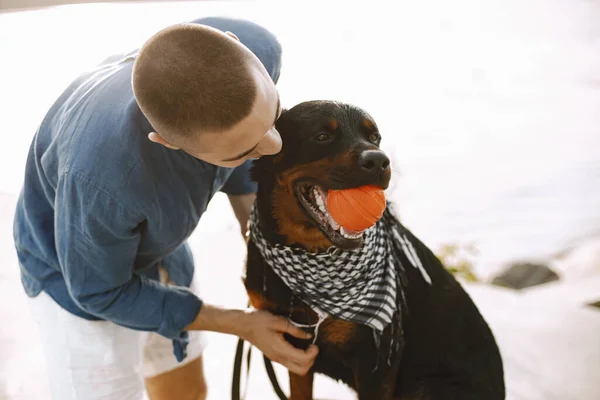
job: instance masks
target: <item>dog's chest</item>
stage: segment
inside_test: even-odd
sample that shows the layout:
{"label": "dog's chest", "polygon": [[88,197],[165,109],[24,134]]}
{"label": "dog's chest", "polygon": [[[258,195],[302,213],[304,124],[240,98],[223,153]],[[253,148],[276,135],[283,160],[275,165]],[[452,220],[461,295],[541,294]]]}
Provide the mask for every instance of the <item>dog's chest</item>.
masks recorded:
{"label": "dog's chest", "polygon": [[[380,360],[388,358],[379,356],[389,353],[388,345],[378,348],[374,338],[373,331],[370,327],[349,322],[336,318],[328,317],[319,326],[315,343],[319,349],[319,354],[314,364],[313,371],[343,382],[354,388],[355,371],[362,366],[367,365],[373,368],[378,364],[383,368],[387,368],[387,363]],[[313,333],[318,321],[318,315],[308,306],[294,297],[291,291],[264,261],[255,246],[249,245],[244,284],[252,304],[255,308],[268,310],[273,313],[287,318],[300,325],[306,326],[303,330]],[[305,349],[311,344],[312,340],[301,340],[286,334],[286,339],[296,347]],[[382,338],[383,343],[388,343],[390,339],[388,331]]]}
{"label": "dog's chest", "polygon": [[363,351],[365,347],[369,347],[369,343],[372,338],[370,329],[353,323],[337,319],[327,319],[323,323],[319,330],[316,343],[319,348],[322,361],[329,364],[351,368],[365,356]]}
{"label": "dog's chest", "polygon": [[[251,303],[254,308],[267,310],[275,314],[280,315],[306,328],[301,328],[313,334],[318,321],[318,315],[309,307],[294,297],[292,293],[272,270],[265,265],[263,260],[254,248],[250,247],[246,272],[244,282]],[[370,329],[356,324],[328,316],[318,327],[316,343],[319,347],[321,354],[336,358],[341,357],[345,359],[353,355],[360,346],[360,341],[371,338]],[[289,341],[298,347],[307,348],[311,341],[299,340],[288,336]]]}
{"label": "dog's chest", "polygon": [[[329,317],[325,318],[322,322],[319,322],[316,313],[306,306],[294,308],[291,314],[281,316],[289,318],[291,322],[295,324],[306,332],[316,335],[315,344],[322,348],[326,348],[337,354],[345,353],[347,355],[353,353],[360,344],[360,338],[364,336],[363,331],[368,330],[354,323],[335,318]],[[298,347],[306,347],[314,341],[310,339]]]}
{"label": "dog's chest", "polygon": [[[319,349],[319,353],[313,367],[313,372],[325,374],[335,380],[340,380],[353,387],[354,382],[354,371],[360,363],[373,363],[375,351],[371,347],[372,334],[370,329],[353,323],[329,317],[315,330],[314,326],[303,328],[306,332],[317,333],[315,343]],[[310,340],[302,340],[286,335],[287,340],[296,347],[305,349],[314,341]],[[297,316],[300,310],[296,309],[292,318]],[[310,309],[306,308],[304,315],[311,313]]]}

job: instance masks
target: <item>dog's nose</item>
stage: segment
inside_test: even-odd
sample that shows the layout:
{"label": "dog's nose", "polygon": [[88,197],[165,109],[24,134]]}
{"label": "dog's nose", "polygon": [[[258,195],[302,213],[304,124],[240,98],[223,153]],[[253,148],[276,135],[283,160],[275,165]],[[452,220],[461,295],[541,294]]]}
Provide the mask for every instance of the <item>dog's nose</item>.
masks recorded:
{"label": "dog's nose", "polygon": [[362,152],[359,158],[359,162],[362,169],[367,172],[374,173],[378,173],[387,170],[390,164],[389,158],[385,154],[385,153],[379,150],[368,150]]}

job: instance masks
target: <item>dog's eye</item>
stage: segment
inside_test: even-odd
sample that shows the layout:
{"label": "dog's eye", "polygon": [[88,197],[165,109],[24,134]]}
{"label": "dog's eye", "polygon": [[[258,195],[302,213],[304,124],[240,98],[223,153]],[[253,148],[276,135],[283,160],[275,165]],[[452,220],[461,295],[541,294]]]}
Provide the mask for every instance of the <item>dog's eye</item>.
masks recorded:
{"label": "dog's eye", "polygon": [[379,141],[380,137],[381,136],[377,133],[371,133],[369,136],[369,140],[374,143]]}
{"label": "dog's eye", "polygon": [[328,133],[323,133],[325,132],[317,134],[314,138],[315,140],[321,142],[329,141],[331,139],[332,135]]}

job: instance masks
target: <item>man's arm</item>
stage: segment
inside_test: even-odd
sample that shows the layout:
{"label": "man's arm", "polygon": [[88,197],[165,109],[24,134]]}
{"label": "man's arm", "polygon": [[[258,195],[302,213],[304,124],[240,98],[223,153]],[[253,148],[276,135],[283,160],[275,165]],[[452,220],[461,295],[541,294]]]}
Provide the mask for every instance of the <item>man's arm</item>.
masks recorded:
{"label": "man's arm", "polygon": [[260,311],[229,310],[205,304],[187,288],[163,284],[154,280],[134,274],[134,266],[140,240],[139,224],[143,222],[143,216],[119,202],[116,197],[85,180],[66,174],[59,179],[56,192],[56,247],[61,269],[70,295],[79,307],[91,314],[125,327],[145,331],[155,332],[172,339],[180,339],[186,330],[204,330],[232,334],[248,340],[274,361],[279,362],[297,374],[306,373],[314,361],[317,353],[316,347],[303,351],[295,348],[284,339],[283,332],[302,338],[307,338],[306,333],[292,325],[286,319]]}
{"label": "man's arm", "polygon": [[241,165],[236,167],[225,184],[221,189],[222,192],[228,195],[230,203],[237,218],[240,224],[240,229],[243,237],[246,239],[247,224],[250,216],[251,208],[256,198],[257,184],[253,182],[250,175],[250,171],[252,164],[252,160],[248,160]]}
{"label": "man's arm", "polygon": [[247,193],[249,194],[232,195],[228,195],[229,200],[236,217],[238,219],[242,235],[246,240],[247,229],[251,211],[253,205],[256,198],[256,193]]}
{"label": "man's arm", "polygon": [[79,307],[88,313],[128,328],[158,333],[172,339],[180,338],[185,328],[197,317],[203,302],[187,288],[165,285],[133,272],[140,239],[139,224],[143,222],[144,216],[119,202],[117,198],[84,179],[66,174],[60,177],[56,192],[56,213],[55,218],[56,248],[61,270],[70,295]]}
{"label": "man's arm", "polygon": [[[297,375],[305,375],[311,367],[318,353],[317,347],[313,344],[305,351],[293,347],[282,335],[286,333],[301,339],[310,339],[311,335],[301,330],[284,318],[265,311],[255,310],[244,310],[226,309],[204,303],[195,320],[187,326],[185,330],[204,330],[235,335],[253,344],[271,360],[281,364]],[[247,224],[252,206],[256,197],[255,192],[241,195],[228,195],[235,214],[240,224],[242,235],[246,239]]]}
{"label": "man's arm", "polygon": [[232,310],[204,304],[194,321],[185,330],[203,330],[236,335],[254,345],[266,356],[271,360],[281,364],[297,375],[305,375],[313,364],[319,349],[313,344],[306,351],[294,347],[285,339],[284,334],[286,333],[301,339],[310,339],[312,336],[289,322],[286,318],[274,315],[268,312],[259,310]]}

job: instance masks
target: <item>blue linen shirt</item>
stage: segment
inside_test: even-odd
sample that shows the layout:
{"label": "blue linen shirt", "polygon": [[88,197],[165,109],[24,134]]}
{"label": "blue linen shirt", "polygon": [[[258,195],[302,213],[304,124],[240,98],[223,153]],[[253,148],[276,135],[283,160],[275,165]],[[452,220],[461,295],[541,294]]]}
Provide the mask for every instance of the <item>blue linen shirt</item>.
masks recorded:
{"label": "blue linen shirt", "polygon": [[[138,107],[131,87],[131,74],[136,51],[119,59],[111,59],[76,79],[52,106],[39,128],[30,147],[26,165],[25,183],[19,197],[14,222],[14,238],[21,270],[22,282],[28,296],[33,297],[45,290],[63,309],[88,320],[107,320],[132,329],[155,332],[173,340],[177,360],[184,359],[188,335],[183,329],[194,320],[203,302],[188,289],[193,276],[194,265],[192,254],[186,240],[193,231],[211,198],[219,190],[231,195],[256,192],[255,184],[249,180],[249,162],[235,169],[218,167],[199,160],[180,150],[172,150],[150,141],[147,136],[153,129]],[[167,286],[158,282],[158,263],[163,265],[177,286]]]}

